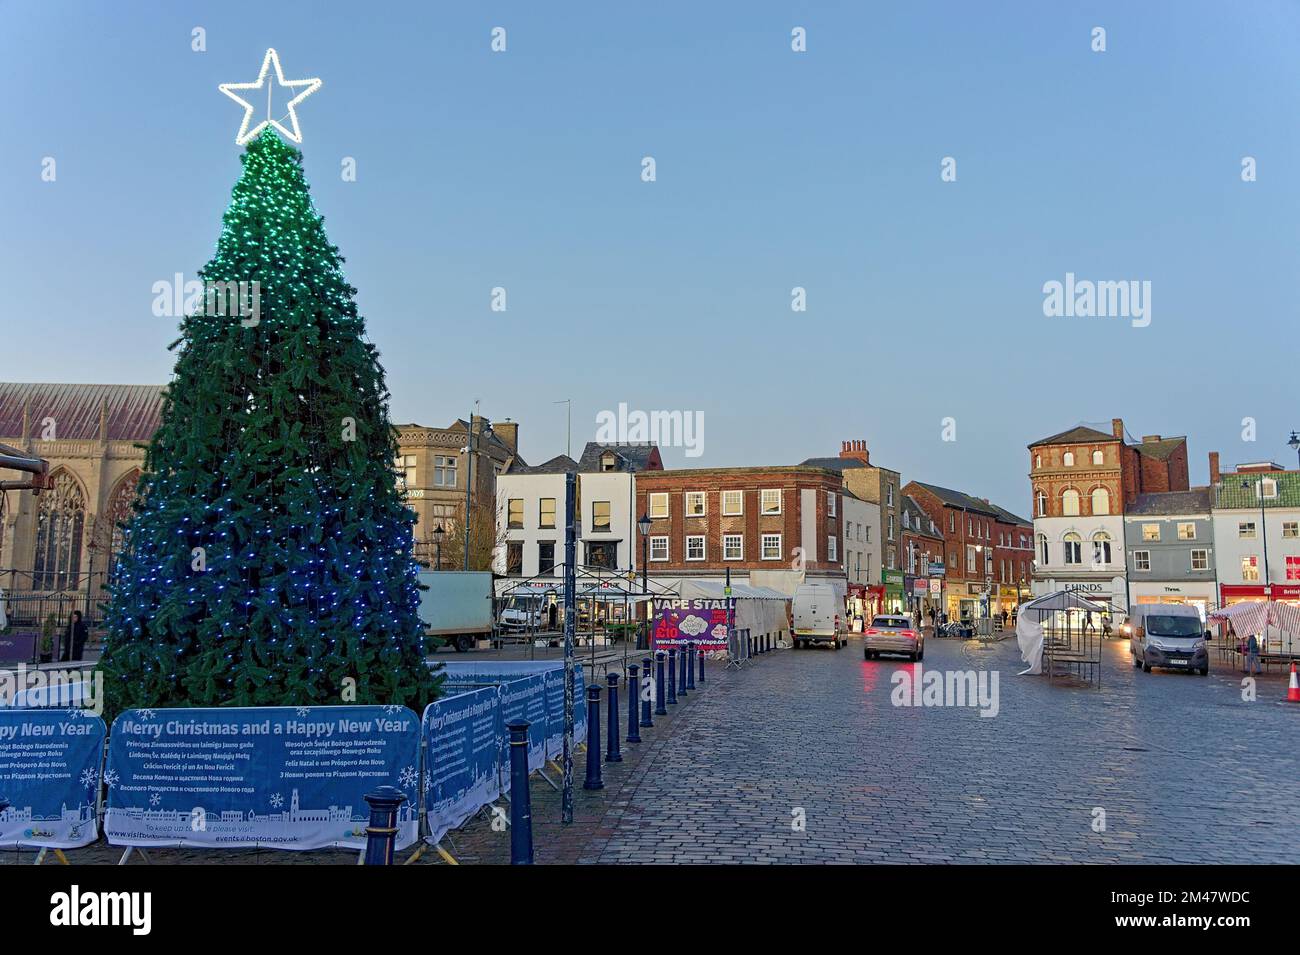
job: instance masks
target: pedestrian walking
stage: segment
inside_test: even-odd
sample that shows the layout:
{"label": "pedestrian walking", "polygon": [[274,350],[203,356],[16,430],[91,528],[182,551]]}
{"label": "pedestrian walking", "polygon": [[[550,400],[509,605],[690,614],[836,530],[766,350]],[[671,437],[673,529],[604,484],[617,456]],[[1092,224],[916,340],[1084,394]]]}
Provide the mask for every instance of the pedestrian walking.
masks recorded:
{"label": "pedestrian walking", "polygon": [[1260,664],[1259,647],[1259,642],[1256,634],[1252,633],[1248,638],[1246,642],[1246,671],[1248,674],[1262,672]]}
{"label": "pedestrian walking", "polygon": [[1007,627],[1007,623],[1009,618],[1009,612],[1004,608],[1001,613],[1002,624],[1002,628],[1004,631]]}
{"label": "pedestrian walking", "polygon": [[86,626],[83,621],[81,611],[74,610],[65,631],[60,661],[65,662],[82,660],[84,649],[88,634]]}

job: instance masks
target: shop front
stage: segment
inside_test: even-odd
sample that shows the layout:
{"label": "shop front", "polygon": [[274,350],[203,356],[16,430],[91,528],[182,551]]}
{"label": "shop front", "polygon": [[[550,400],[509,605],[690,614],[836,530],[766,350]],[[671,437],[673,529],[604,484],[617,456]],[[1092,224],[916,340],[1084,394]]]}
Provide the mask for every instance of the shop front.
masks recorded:
{"label": "shop front", "polygon": [[[1198,607],[1203,618],[1218,607],[1218,599],[1213,582],[1169,582],[1135,581],[1130,584],[1130,594],[1133,604],[1184,604]],[[1258,599],[1263,599],[1262,594]]]}
{"label": "shop front", "polygon": [[905,613],[907,609],[905,600],[904,575],[901,570],[885,569],[882,573],[882,581],[884,588],[884,605],[882,612],[886,613],[897,614]]}

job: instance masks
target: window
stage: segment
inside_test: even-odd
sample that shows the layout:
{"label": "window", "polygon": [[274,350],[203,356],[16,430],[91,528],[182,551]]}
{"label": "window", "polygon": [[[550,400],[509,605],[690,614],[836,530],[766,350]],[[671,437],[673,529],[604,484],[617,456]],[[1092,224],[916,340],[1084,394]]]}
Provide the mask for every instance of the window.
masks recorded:
{"label": "window", "polygon": [[450,456],[435,456],[435,486],[454,488],[457,484],[457,474],[458,458]]}
{"label": "window", "polygon": [[1034,461],[1034,465],[1035,469],[1042,468],[1042,460],[1040,454],[1035,454]]}
{"label": "window", "polygon": [[556,527],[556,498],[544,498],[539,500],[539,528],[552,529]]}
{"label": "window", "polygon": [[1063,491],[1062,496],[1062,513],[1066,516],[1078,516],[1080,513],[1080,496],[1078,491],[1071,488]]}
{"label": "window", "polygon": [[1072,451],[1066,451],[1063,455],[1063,466],[1070,467],[1074,465],[1074,455]]}
{"label": "window", "polygon": [[61,470],[54,477],[54,490],[42,492],[38,499],[36,548],[31,589],[43,591],[77,589],[85,520],[85,497],[75,477],[67,471]]}
{"label": "window", "polygon": [[614,570],[617,566],[617,543],[610,541],[603,541],[599,542],[590,542],[586,543],[587,564],[592,567],[608,570]]}
{"label": "window", "polygon": [[976,559],[975,551],[973,546],[968,545],[966,549],[966,568],[968,576],[977,574]]}
{"label": "window", "polygon": [[1238,529],[1238,536],[1242,539],[1254,539],[1256,535],[1256,524],[1252,521],[1250,522],[1239,522]]}
{"label": "window", "polygon": [[1098,566],[1105,565],[1111,563],[1111,539],[1107,533],[1102,530],[1093,535],[1092,541],[1093,545],[1093,565]]}
{"label": "window", "polygon": [[611,532],[611,514],[610,501],[592,501],[592,532]]}
{"label": "window", "polygon": [[1041,564],[1045,566],[1049,563],[1048,540],[1045,534],[1038,534],[1039,559]]}
{"label": "window", "polygon": [[395,459],[394,466],[398,473],[397,482],[398,488],[402,490],[414,487],[416,483],[416,457],[412,455],[398,455]]}
{"label": "window", "polygon": [[617,459],[615,453],[607,450],[601,457],[601,472],[612,472],[616,470],[617,464]]}
{"label": "window", "polygon": [[761,558],[764,560],[780,560],[782,557],[782,534],[763,534],[761,538]]}
{"label": "window", "polygon": [[738,490],[722,491],[722,514],[726,516],[735,516],[743,514],[743,492]]}
{"label": "window", "polygon": [[669,517],[669,495],[666,493],[651,493],[649,496],[649,516],[653,519],[664,519]]}
{"label": "window", "polygon": [[837,516],[837,506],[838,496],[836,493],[828,491],[827,494],[827,513],[829,517],[833,517]]}
{"label": "window", "polygon": [[955,515],[950,512],[949,517],[949,532],[955,532]]}
{"label": "window", "polygon": [[1285,559],[1285,566],[1286,580],[1291,581],[1300,580],[1300,556],[1288,555]]}
{"label": "window", "polygon": [[669,558],[669,547],[668,543],[669,539],[667,536],[653,536],[649,538],[649,559],[652,561],[667,561]]}
{"label": "window", "polygon": [[702,535],[692,535],[686,537],[686,560],[691,561],[701,561],[705,559],[705,537]]}
{"label": "window", "polygon": [[869,544],[871,540],[871,535],[870,533],[871,529],[870,525],[865,525],[865,536],[864,541]]}
{"label": "window", "polygon": [[1196,528],[1194,523],[1190,522],[1181,522],[1177,524],[1177,535],[1179,540],[1196,540]]}
{"label": "window", "polygon": [[1159,542],[1161,539],[1160,525],[1156,523],[1146,523],[1142,525],[1142,540],[1150,542]]}
{"label": "window", "polygon": [[782,513],[782,493],[780,489],[765,489],[761,491],[760,509],[761,514],[768,515],[778,514]]}
{"label": "window", "polygon": [[891,544],[888,547],[888,569],[896,569],[896,553],[895,546]]}
{"label": "window", "polygon": [[506,542],[506,574],[511,575],[522,575],[523,541],[514,540]]}
{"label": "window", "polygon": [[1110,502],[1108,490],[1104,487],[1097,487],[1092,491],[1091,498],[1092,513],[1095,515],[1108,515],[1110,512]]}
{"label": "window", "polygon": [[891,514],[888,518],[888,540],[893,541],[895,538],[895,516]]}
{"label": "window", "polygon": [[706,512],[706,492],[685,492],[685,516],[690,517],[696,517],[705,516]]}
{"label": "window", "polygon": [[836,536],[829,536],[827,549],[829,561],[838,561],[838,544]]}
{"label": "window", "polygon": [[[108,570],[107,579],[110,583],[116,581],[121,560],[127,550],[126,529],[124,525],[129,521],[134,511],[136,492],[141,476],[140,468],[136,468],[121,477],[110,496],[104,515],[107,526],[111,529],[108,554]],[[0,516],[0,552],[3,552],[3,518]]]}
{"label": "window", "polygon": [[1241,577],[1244,582],[1258,582],[1260,578],[1258,564],[1258,558],[1254,555],[1241,556]]}
{"label": "window", "polygon": [[728,534],[723,536],[723,556],[724,560],[743,560],[743,536],[739,534]]}
{"label": "window", "polygon": [[513,529],[522,529],[524,520],[524,501],[521,499],[509,499],[507,508],[508,524],[508,528]]}
{"label": "window", "polygon": [[1081,537],[1076,533],[1070,532],[1065,535],[1063,539],[1065,551],[1065,563],[1068,565],[1077,565],[1082,563],[1081,556]]}
{"label": "window", "polygon": [[1135,571],[1150,571],[1150,552],[1146,550],[1135,550],[1133,553]]}
{"label": "window", "polygon": [[893,507],[894,503],[894,486],[890,483],[886,485],[887,495],[887,506]]}
{"label": "window", "polygon": [[1208,570],[1208,549],[1191,549],[1191,570],[1195,571],[1202,570]]}
{"label": "window", "polygon": [[1104,456],[1102,450],[1098,449],[1094,449],[1092,453],[1092,461],[1093,465],[1102,465],[1104,462]]}
{"label": "window", "polygon": [[1262,478],[1260,484],[1260,496],[1265,499],[1276,499],[1278,495],[1276,479],[1270,478]]}
{"label": "window", "polygon": [[555,565],[555,541],[538,541],[538,574],[545,574],[553,572]]}
{"label": "window", "polygon": [[1286,521],[1282,523],[1282,537],[1285,539],[1291,539],[1300,538],[1300,522],[1292,521]]}

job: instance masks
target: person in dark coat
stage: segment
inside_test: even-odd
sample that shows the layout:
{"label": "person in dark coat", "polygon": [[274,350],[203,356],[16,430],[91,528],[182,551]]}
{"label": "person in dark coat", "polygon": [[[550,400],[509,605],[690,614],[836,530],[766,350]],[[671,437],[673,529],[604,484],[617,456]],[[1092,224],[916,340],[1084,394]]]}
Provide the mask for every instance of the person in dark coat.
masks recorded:
{"label": "person in dark coat", "polygon": [[78,610],[74,610],[65,632],[63,643],[63,650],[60,660],[64,662],[82,660],[84,649],[88,634],[87,628],[82,619],[82,613]]}

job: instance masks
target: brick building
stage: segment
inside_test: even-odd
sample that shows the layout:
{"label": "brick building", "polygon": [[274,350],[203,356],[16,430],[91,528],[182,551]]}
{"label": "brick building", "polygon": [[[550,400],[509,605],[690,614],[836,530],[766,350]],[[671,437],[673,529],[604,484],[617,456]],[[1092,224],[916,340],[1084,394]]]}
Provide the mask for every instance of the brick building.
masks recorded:
{"label": "brick building", "polygon": [[[941,486],[913,481],[904,486],[903,492],[913,499],[938,528],[944,542],[944,609],[952,619],[981,616],[983,598],[987,595],[989,613],[1015,612],[1022,597],[1026,597],[1032,556],[1031,543],[1032,524],[986,499]],[[1020,581],[1023,576],[1026,587],[1022,592]]]}
{"label": "brick building", "polygon": [[1189,490],[1186,437],[1144,436],[1140,442],[1128,441],[1122,419],[1114,418],[1109,433],[1083,425],[1029,444],[1035,537],[1034,594],[1043,594],[1068,587],[1079,588],[1095,599],[1108,601],[1126,615],[1128,602],[1123,513],[1142,494]]}
{"label": "brick building", "polygon": [[772,587],[790,594],[805,578],[838,581],[838,590],[844,591],[842,478],[838,472],[817,467],[780,466],[646,471],[636,475],[636,513],[650,516],[647,565],[652,578],[698,577],[720,582],[730,568],[733,582]]}
{"label": "brick building", "polygon": [[903,576],[901,570],[901,473],[871,463],[866,440],[844,440],[838,457],[818,457],[805,460],[800,466],[822,468],[835,471],[841,475],[843,486],[861,500],[877,505],[879,512],[874,534],[879,547],[879,578],[875,583],[873,596],[879,608],[901,609],[903,604]]}
{"label": "brick building", "polygon": [[[901,522],[900,539],[906,604],[909,609],[923,614],[933,607],[937,613],[942,610],[942,575],[931,575],[931,568],[945,563],[946,550],[944,538],[936,523],[910,494],[901,493]],[[939,587],[931,588],[930,581],[933,577],[939,580]]]}

